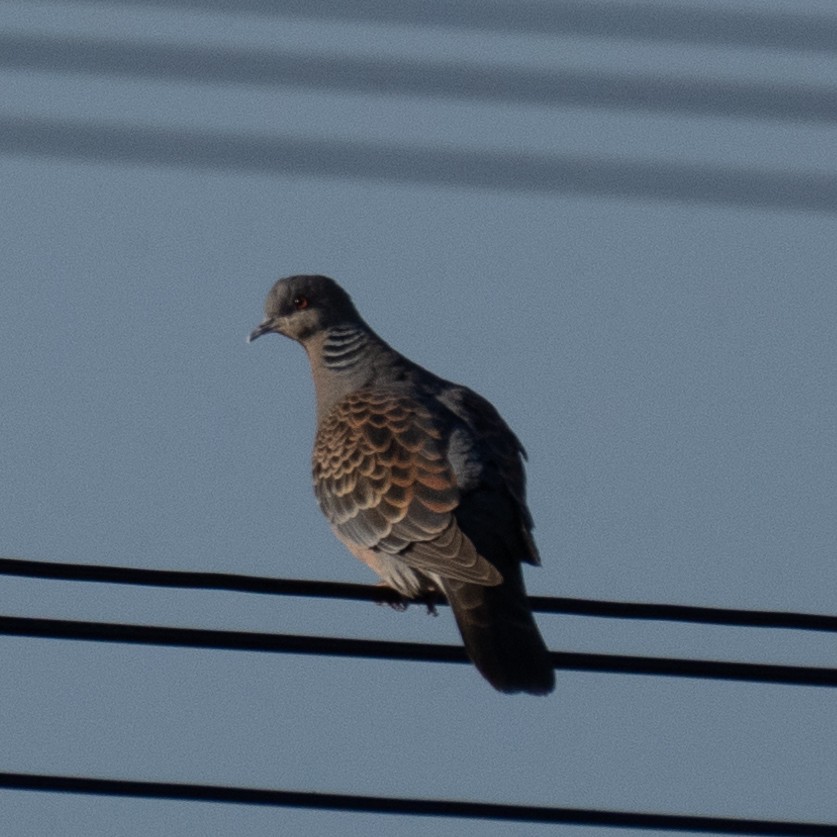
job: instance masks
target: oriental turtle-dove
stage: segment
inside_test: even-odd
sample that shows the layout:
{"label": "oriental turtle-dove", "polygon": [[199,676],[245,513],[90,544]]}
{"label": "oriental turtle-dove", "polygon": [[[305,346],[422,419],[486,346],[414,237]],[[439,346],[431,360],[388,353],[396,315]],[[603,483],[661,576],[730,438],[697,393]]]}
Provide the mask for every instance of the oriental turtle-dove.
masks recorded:
{"label": "oriental turtle-dove", "polygon": [[347,293],[333,280],[323,276],[299,275],[277,280],[267,296],[264,321],[250,334],[250,340],[272,331],[299,341],[308,353],[316,389],[318,425],[313,455],[313,475],[316,498],[339,540],[405,598],[430,600],[441,592],[449,601],[469,656],[486,679],[499,691],[547,694],[554,688],[553,664],[533,618],[523,583],[521,563],[540,564],[532,536],[533,522],[525,500],[524,448],[491,404],[470,389],[439,378],[396,352],[363,321]]}

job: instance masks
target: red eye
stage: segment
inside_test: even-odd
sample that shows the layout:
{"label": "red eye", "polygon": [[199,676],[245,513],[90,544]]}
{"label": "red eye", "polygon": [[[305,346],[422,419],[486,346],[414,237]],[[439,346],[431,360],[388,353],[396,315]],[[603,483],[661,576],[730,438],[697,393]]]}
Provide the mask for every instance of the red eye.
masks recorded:
{"label": "red eye", "polygon": [[297,296],[293,298],[292,302],[294,306],[297,310],[301,310],[306,309],[309,305],[309,299],[305,296]]}

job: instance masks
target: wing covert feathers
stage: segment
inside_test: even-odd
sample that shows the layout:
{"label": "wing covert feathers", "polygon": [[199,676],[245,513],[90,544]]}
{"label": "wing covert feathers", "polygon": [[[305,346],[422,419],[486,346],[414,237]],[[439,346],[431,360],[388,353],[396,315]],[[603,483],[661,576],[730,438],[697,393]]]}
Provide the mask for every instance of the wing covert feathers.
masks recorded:
{"label": "wing covert feathers", "polygon": [[452,513],[459,503],[459,490],[447,456],[442,432],[436,425],[429,410],[418,400],[405,394],[374,390],[359,390],[338,403],[323,420],[317,434],[313,456],[313,474],[316,497],[324,513],[341,538],[361,548],[378,550],[396,556],[414,569],[480,585],[495,585],[503,581],[499,571],[478,554],[472,542],[461,532]]}

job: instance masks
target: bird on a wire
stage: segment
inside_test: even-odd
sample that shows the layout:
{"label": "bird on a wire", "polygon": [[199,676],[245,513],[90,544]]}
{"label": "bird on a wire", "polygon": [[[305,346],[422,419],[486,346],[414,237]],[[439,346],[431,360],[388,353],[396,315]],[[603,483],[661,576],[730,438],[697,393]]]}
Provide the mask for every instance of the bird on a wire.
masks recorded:
{"label": "bird on a wire", "polygon": [[524,448],[491,403],[471,390],[440,378],[395,351],[364,322],[347,293],[331,278],[315,275],[297,275],[277,280],[266,297],[264,321],[249,335],[248,342],[271,331],[301,342],[310,360],[316,391],[318,425],[312,458],[315,496],[338,539],[404,599],[430,601],[441,593],[449,602],[470,659],[493,687],[505,693],[549,694],[554,688],[554,667],[529,607],[522,575],[522,562],[537,565],[541,562],[532,535],[533,523],[525,498]]}

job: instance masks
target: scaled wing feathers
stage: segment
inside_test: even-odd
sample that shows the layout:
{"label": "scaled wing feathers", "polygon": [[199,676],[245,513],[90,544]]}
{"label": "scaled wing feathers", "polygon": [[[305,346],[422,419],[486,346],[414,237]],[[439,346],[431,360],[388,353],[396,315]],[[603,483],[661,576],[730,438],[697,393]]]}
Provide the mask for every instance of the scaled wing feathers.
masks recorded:
{"label": "scaled wing feathers", "polygon": [[319,505],[341,538],[357,546],[390,554],[417,570],[457,580],[486,585],[500,584],[501,574],[481,556],[459,528],[452,513],[459,503],[459,489],[447,458],[443,436],[426,407],[406,394],[377,390],[358,390],[336,405],[320,424],[313,455],[314,486]]}

